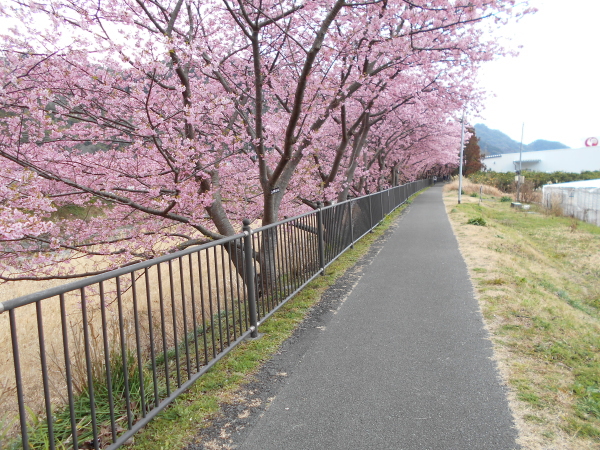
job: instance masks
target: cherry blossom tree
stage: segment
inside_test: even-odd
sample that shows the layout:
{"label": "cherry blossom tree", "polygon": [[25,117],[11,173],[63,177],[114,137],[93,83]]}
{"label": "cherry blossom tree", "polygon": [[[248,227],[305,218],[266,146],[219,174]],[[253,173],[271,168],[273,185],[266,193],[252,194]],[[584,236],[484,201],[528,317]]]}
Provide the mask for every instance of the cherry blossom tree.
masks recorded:
{"label": "cherry blossom tree", "polygon": [[0,189],[1,280],[81,277],[237,232],[243,217],[273,224],[283,215],[295,215],[318,202],[341,200],[419,177],[434,165],[455,163],[458,134],[455,118],[466,102],[477,104],[478,93],[471,88],[479,65],[503,50],[485,36],[484,23],[500,24],[528,11],[525,4],[516,8],[512,0],[372,0],[368,1],[280,0],[42,0],[26,3],[15,0],[0,4],[0,17],[11,25],[2,31],[0,69],[0,156],[3,168]]}

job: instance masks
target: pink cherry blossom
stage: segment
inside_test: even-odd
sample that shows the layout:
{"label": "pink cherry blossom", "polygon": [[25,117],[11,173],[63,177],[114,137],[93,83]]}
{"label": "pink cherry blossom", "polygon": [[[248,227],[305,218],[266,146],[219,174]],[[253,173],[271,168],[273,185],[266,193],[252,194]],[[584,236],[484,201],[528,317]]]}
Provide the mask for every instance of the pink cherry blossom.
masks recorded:
{"label": "pink cherry blossom", "polygon": [[[0,9],[0,18],[11,25],[0,31],[0,158],[3,164],[0,185],[0,280],[83,276],[238,232],[244,217],[267,224],[302,212],[318,201],[333,202],[393,186],[457,164],[460,131],[457,119],[466,105],[476,110],[482,94],[472,88],[480,64],[505,52],[484,31],[528,12],[526,4],[503,0],[473,0],[463,4],[454,0],[297,1],[209,0],[146,1],[142,0],[41,0],[34,2],[6,0]],[[60,263],[98,256],[82,270]]]}

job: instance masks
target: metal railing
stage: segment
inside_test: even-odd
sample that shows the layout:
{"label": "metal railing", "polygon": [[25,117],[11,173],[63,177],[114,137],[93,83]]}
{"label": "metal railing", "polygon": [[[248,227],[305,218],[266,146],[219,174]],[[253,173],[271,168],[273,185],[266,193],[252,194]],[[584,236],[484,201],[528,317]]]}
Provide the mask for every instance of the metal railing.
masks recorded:
{"label": "metal railing", "polygon": [[244,339],[257,336],[258,326],[351,246],[412,195],[430,184],[430,180],[421,180],[330,206],[253,230],[246,220],[241,234],[78,281],[0,303],[0,320],[9,322],[12,346],[7,351],[14,364],[14,373],[4,380],[4,393],[15,391],[11,400],[4,399],[4,418],[0,417],[6,446],[10,440],[10,416],[14,417],[13,436],[12,445],[24,448],[119,448],[220,359]]}

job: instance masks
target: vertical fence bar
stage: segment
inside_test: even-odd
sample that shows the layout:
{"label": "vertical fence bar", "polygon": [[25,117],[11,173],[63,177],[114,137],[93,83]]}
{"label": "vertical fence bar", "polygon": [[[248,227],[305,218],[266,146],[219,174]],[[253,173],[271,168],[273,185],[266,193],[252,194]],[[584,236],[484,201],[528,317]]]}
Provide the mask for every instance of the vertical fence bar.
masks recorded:
{"label": "vertical fence bar", "polygon": [[208,364],[209,357],[208,352],[207,332],[206,313],[205,298],[204,291],[204,287],[202,271],[202,264],[201,251],[197,252],[198,266],[199,285],[200,295],[202,322],[202,329],[204,352],[204,364]]}
{"label": "vertical fence bar", "polygon": [[290,246],[290,239],[291,231],[293,228],[295,220],[293,220],[287,223],[283,233],[285,240],[285,244],[282,249],[284,265],[285,279],[285,284],[284,288],[286,297],[292,292],[294,291],[291,276],[290,258],[289,254]]}
{"label": "vertical fence bar", "polygon": [[331,227],[333,231],[334,241],[334,246],[332,254],[330,258],[328,258],[328,263],[336,257],[340,252],[343,247],[344,232],[343,215],[342,216],[343,211],[342,206],[334,205],[331,209],[330,219],[331,223]]}
{"label": "vertical fence bar", "polygon": [[368,213],[369,219],[369,232],[372,232],[373,228],[373,224],[372,205],[372,194],[368,195],[369,215]]}
{"label": "vertical fence bar", "polygon": [[165,370],[165,376],[167,397],[171,395],[170,382],[170,375],[169,366],[167,345],[166,326],[165,311],[164,302],[164,293],[162,281],[162,277],[161,264],[157,264],[157,269],[159,292],[160,318],[161,316],[161,327],[163,354],[163,362]]}
{"label": "vertical fence bar", "polygon": [[300,255],[301,247],[299,239],[299,228],[295,226],[292,232],[292,236],[293,248],[296,250],[292,253],[293,259],[293,263],[294,267],[295,277],[297,279],[297,283],[296,288],[297,288],[303,284],[303,279],[302,274],[300,270],[301,266],[301,262]]}
{"label": "vertical fence bar", "polygon": [[273,268],[271,254],[270,254],[272,245],[271,238],[271,232],[272,228],[266,228],[260,233],[261,237],[261,243],[260,247],[261,251],[261,279],[263,287],[262,292],[261,301],[262,313],[261,317],[263,317],[269,312],[270,302],[270,298],[272,294],[272,286],[273,276],[271,272]]}
{"label": "vertical fence bar", "polygon": [[337,246],[337,239],[338,234],[336,228],[333,223],[332,217],[335,212],[334,207],[326,209],[322,213],[322,231],[324,246],[324,261],[326,265],[332,258],[332,255],[335,254]]}
{"label": "vertical fence bar", "polygon": [[183,257],[178,257],[179,267],[180,284],[181,294],[181,300],[183,320],[183,324],[184,342],[186,358],[186,365],[187,375],[188,381],[191,377],[191,369],[189,348],[188,329],[187,323],[188,321],[187,316],[187,312],[185,290],[184,274],[183,265]]}
{"label": "vertical fence bar", "polygon": [[260,232],[252,234],[252,253],[255,257],[252,258],[253,272],[254,276],[253,278],[255,285],[255,300],[257,320],[261,317],[261,307],[263,303],[262,300],[265,294],[262,269],[262,265],[260,265],[261,272],[258,272],[259,261],[261,261],[262,257],[263,247],[260,241],[262,236]]}
{"label": "vertical fence bar", "polygon": [[258,332],[257,327],[258,327],[256,307],[256,302],[254,280],[255,275],[254,270],[252,251],[253,251],[252,244],[252,231],[250,227],[250,222],[247,218],[243,220],[244,242],[244,250],[246,275],[246,283],[248,295],[248,305],[250,320],[251,338],[258,338]]}
{"label": "vertical fence bar", "polygon": [[157,375],[156,358],[154,344],[154,332],[152,307],[149,274],[148,268],[144,268],[146,291],[146,295],[148,314],[148,327],[150,343],[150,352],[152,372],[154,396],[154,407],[157,407],[159,403],[158,384]]}
{"label": "vertical fence bar", "polygon": [[224,349],[223,329],[222,322],[221,297],[219,283],[219,278],[218,261],[216,249],[216,245],[213,249],[214,278],[215,282],[216,293],[217,315],[217,320],[219,335],[220,351],[221,353]]}
{"label": "vertical fence bar", "polygon": [[225,330],[227,342],[227,348],[231,342],[230,336],[229,323],[229,312],[227,292],[227,284],[226,267],[224,258],[225,254],[224,247],[222,246],[220,247],[221,251],[221,275],[223,286],[223,301],[225,317]]}
{"label": "vertical fence bar", "polygon": [[101,318],[103,337],[103,342],[104,356],[106,375],[107,389],[109,404],[109,411],[111,426],[111,432],[113,443],[117,438],[117,434],[114,411],[114,403],[112,383],[112,372],[110,356],[110,349],[108,339],[108,327],[106,315],[106,308],[104,288],[104,282],[100,281],[99,285]]}
{"label": "vertical fence bar", "polygon": [[[231,304],[231,317],[232,323],[233,341],[237,340],[237,331],[236,320],[235,301],[233,277],[232,259],[231,250],[231,242],[227,243],[228,265],[229,290],[230,294]],[[225,254],[224,247],[222,247],[222,254]]]}
{"label": "vertical fence bar", "polygon": [[308,216],[305,216],[302,220],[303,228],[302,237],[303,267],[303,272],[305,275],[305,279],[308,280],[312,275],[311,259],[310,246],[311,234],[308,230],[307,222]]}
{"label": "vertical fence bar", "polygon": [[139,314],[137,294],[135,271],[134,270],[131,274],[133,309],[135,337],[136,343],[137,368],[139,377],[140,395],[140,402],[142,417],[146,417],[145,389],[143,371],[142,353],[140,335]]}
{"label": "vertical fence bar", "polygon": [[128,429],[131,429],[132,425],[132,418],[130,394],[128,363],[128,359],[126,341],[123,313],[122,296],[120,284],[120,278],[116,277],[118,313],[119,328],[120,338],[121,352],[122,368],[125,388],[126,406],[128,425]]}
{"label": "vertical fence bar", "polygon": [[240,242],[240,259],[241,257],[240,266],[241,268],[240,275],[242,278],[242,290],[244,309],[244,315],[245,331],[249,330],[251,326],[250,323],[249,298],[247,287],[247,282],[245,281],[247,277],[247,273],[245,251],[245,241],[243,238]]}
{"label": "vertical fence bar", "polygon": [[244,319],[248,316],[244,310],[244,317],[242,317],[242,295],[240,289],[240,284],[239,280],[243,273],[240,273],[240,268],[243,268],[243,261],[240,261],[241,252],[238,249],[238,242],[236,239],[235,244],[235,259],[236,263],[234,264],[236,269],[236,274],[235,278],[236,282],[236,290],[237,298],[239,331],[240,335],[244,333],[244,323],[246,322],[247,327],[247,320]]}
{"label": "vertical fence bar", "polygon": [[51,404],[49,388],[48,373],[46,357],[44,332],[43,331],[43,319],[41,303],[39,300],[36,304],[36,309],[40,358],[45,405],[46,415],[46,421],[48,428],[48,434],[49,446],[51,450],[55,450],[54,430],[54,426],[51,408]]}
{"label": "vertical fence bar", "polygon": [[177,313],[175,303],[174,282],[173,273],[172,260],[168,260],[169,282],[170,292],[171,308],[172,318],[174,346],[175,357],[176,375],[177,387],[179,388],[181,385],[181,372],[179,352],[179,346],[177,326]]}
{"label": "vertical fence bar", "polygon": [[386,194],[387,206],[385,215],[387,215],[391,212],[390,199],[390,191],[388,190],[386,190]]}
{"label": "vertical fence bar", "polygon": [[85,293],[85,288],[80,288],[80,294],[82,313],[84,341],[84,351],[85,355],[87,376],[92,426],[93,440],[93,446],[96,450],[100,449],[98,436],[96,412],[94,385],[91,356],[90,350],[91,346],[88,327],[87,304]]}
{"label": "vertical fence bar", "polygon": [[290,263],[290,275],[292,282],[293,290],[296,290],[301,284],[298,274],[296,270],[297,266],[296,259],[297,259],[298,247],[296,240],[297,229],[298,219],[293,223],[297,226],[292,227],[290,231],[289,241],[290,243],[289,247],[290,249],[289,259]]}
{"label": "vertical fence bar", "polygon": [[206,259],[207,279],[208,298],[209,308],[209,318],[211,334],[211,341],[213,353],[212,358],[216,357],[217,353],[216,340],[214,322],[214,313],[212,291],[211,273],[210,254],[209,249],[206,249],[205,252]]}
{"label": "vertical fence bar", "polygon": [[312,247],[313,261],[312,265],[313,269],[313,274],[317,274],[319,270],[318,257],[319,250],[318,237],[318,211],[314,211],[310,216],[310,222],[314,235],[312,241]]}
{"label": "vertical fence bar", "polygon": [[324,244],[323,227],[322,202],[317,203],[318,208],[317,213],[317,222],[318,242],[319,260],[319,264],[320,270],[322,275],[324,275],[324,264],[325,266],[324,259],[325,259],[324,254]]}
{"label": "vertical fence bar", "polygon": [[[65,363],[65,376],[67,387],[67,391],[69,407],[73,448],[78,449],[77,427],[74,406],[74,399],[72,381],[71,365],[68,341],[68,335],[65,303],[64,294],[60,294],[59,298],[60,302],[61,327],[63,342],[63,348]],[[24,449],[30,448],[24,445]]]}
{"label": "vertical fence bar", "polygon": [[192,256],[191,252],[188,256],[188,261],[189,275],[191,295],[192,317],[192,321],[194,342],[195,355],[196,367],[196,371],[200,371],[200,362],[198,342],[197,314],[196,307],[195,287],[193,271],[193,263]]}
{"label": "vertical fence bar", "polygon": [[17,392],[17,396],[21,431],[21,436],[22,444],[24,449],[30,449],[29,445],[24,398],[22,379],[17,332],[16,320],[15,315],[15,310],[11,309],[9,312],[9,319],[11,331],[11,336],[13,356],[13,361],[15,373],[15,380]]}
{"label": "vertical fence bar", "polygon": [[278,279],[278,290],[276,302],[277,306],[279,304],[283,296],[284,299],[286,297],[284,281],[285,282],[284,276],[285,272],[283,257],[283,253],[282,249],[285,245],[285,239],[284,235],[285,225],[277,226],[276,232],[278,245],[276,254]]}

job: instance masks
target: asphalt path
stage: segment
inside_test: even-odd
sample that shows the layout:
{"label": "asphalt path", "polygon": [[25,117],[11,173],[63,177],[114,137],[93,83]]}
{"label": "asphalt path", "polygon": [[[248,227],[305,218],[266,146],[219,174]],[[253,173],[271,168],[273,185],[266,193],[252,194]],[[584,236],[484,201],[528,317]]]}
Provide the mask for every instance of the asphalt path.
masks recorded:
{"label": "asphalt path", "polygon": [[248,450],[317,449],[517,449],[516,435],[503,386],[492,358],[491,346],[463,259],[442,203],[441,184],[421,193],[394,225],[375,255],[362,268],[356,282],[329,313],[329,317],[311,330],[310,337],[288,347],[287,358],[294,365],[277,380],[278,386],[264,408],[227,448]]}

